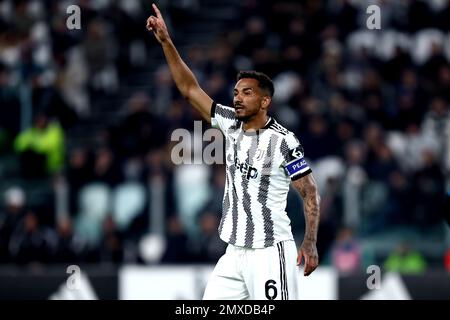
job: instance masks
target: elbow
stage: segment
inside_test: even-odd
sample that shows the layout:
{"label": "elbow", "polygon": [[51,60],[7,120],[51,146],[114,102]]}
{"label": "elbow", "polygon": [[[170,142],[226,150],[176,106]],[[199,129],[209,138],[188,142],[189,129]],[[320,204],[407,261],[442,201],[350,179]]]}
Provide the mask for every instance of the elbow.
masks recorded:
{"label": "elbow", "polygon": [[179,90],[184,99],[188,101],[190,100],[190,92],[188,87],[179,87]]}
{"label": "elbow", "polygon": [[191,102],[193,97],[196,86],[194,85],[186,85],[184,86],[179,88],[180,92],[184,98],[185,99],[189,102]]}
{"label": "elbow", "polygon": [[320,205],[321,201],[321,197],[317,188],[316,186],[314,189],[314,193],[317,200],[316,200],[318,205]]}
{"label": "elbow", "polygon": [[314,192],[316,196],[318,204],[319,203],[321,202],[321,197],[317,188],[315,188]]}
{"label": "elbow", "polygon": [[321,201],[321,197],[318,190],[317,186],[314,183],[312,186],[311,184],[309,188],[308,188],[306,193],[308,198],[313,199],[314,199],[318,206],[320,205]]}

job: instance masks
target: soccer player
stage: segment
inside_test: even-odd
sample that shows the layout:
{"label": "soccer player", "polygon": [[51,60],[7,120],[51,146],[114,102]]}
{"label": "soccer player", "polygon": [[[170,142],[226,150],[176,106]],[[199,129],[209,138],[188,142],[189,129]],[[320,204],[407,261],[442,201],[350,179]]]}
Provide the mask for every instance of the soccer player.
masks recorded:
{"label": "soccer player", "polygon": [[[206,287],[203,298],[216,300],[229,299],[298,299],[298,267],[304,258],[304,275],[308,276],[318,266],[318,257],[316,245],[319,220],[319,205],[320,199],[312,172],[305,160],[302,146],[294,134],[283,127],[274,119],[267,114],[274,92],[273,83],[265,74],[253,71],[239,72],[234,90],[233,107],[224,106],[212,100],[201,88],[192,72],[180,57],[171,39],[163,18],[158,8],[153,4],[156,16],[151,15],[147,21],[147,29],[153,32],[157,40],[161,45],[175,83],[180,92],[200,113],[212,126],[221,129],[226,139],[226,182],[223,204],[222,218],[219,227],[219,235],[228,245],[226,252],[217,263]],[[296,247],[290,225],[290,220],[285,211],[290,182],[297,189],[303,199],[306,224],[304,239],[298,251]]]}

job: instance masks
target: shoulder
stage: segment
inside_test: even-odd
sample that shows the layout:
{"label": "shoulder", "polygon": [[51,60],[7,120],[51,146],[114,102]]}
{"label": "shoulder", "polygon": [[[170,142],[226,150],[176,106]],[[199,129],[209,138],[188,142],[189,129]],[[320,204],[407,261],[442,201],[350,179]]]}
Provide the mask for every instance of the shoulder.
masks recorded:
{"label": "shoulder", "polygon": [[235,113],[235,109],[215,102],[213,102],[211,109],[211,122],[212,126],[218,128],[226,135],[230,130],[237,130],[240,126],[240,121],[236,117]]}
{"label": "shoulder", "polygon": [[288,162],[294,159],[301,158],[304,156],[303,148],[299,140],[295,134],[274,120],[272,124],[267,128],[270,129],[272,134],[277,135],[280,141],[277,149],[281,154],[283,156],[284,160]]}
{"label": "shoulder", "polygon": [[221,117],[233,120],[235,119],[235,112],[234,108],[229,107],[215,102],[213,102],[211,110],[211,117],[221,116]]}
{"label": "shoulder", "polygon": [[286,144],[289,147],[294,147],[300,144],[299,140],[293,132],[289,130],[272,118],[273,119],[269,122],[268,129],[271,130],[271,133],[277,135],[280,139],[281,137],[282,144]]}
{"label": "shoulder", "polygon": [[284,137],[290,133],[290,131],[280,124],[273,118],[272,118],[269,123],[268,125],[268,129],[273,131],[274,133]]}

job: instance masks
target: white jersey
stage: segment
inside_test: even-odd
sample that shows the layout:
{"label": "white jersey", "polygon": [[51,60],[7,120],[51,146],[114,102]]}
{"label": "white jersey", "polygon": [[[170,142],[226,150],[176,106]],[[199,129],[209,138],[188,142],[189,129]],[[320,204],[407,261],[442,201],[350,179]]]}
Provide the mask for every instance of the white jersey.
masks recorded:
{"label": "white jersey", "polygon": [[285,211],[290,182],[306,175],[312,171],[304,159],[303,149],[299,141],[294,134],[279,124],[272,117],[263,129],[250,133],[242,130],[242,121],[236,120],[234,108],[213,103],[211,111],[211,124],[222,131],[226,139],[226,182],[223,203],[222,217],[219,227],[219,234],[222,240],[232,245],[250,248],[266,248],[272,246],[281,241],[293,240],[289,217]]}

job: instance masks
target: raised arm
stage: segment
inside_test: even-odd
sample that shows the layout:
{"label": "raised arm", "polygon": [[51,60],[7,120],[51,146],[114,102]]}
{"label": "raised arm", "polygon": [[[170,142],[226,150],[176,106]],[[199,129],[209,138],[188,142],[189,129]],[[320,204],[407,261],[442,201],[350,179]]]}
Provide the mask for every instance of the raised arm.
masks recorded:
{"label": "raised arm", "polygon": [[169,66],[171,73],[177,87],[181,93],[200,113],[209,123],[211,120],[211,112],[212,100],[201,88],[192,72],[181,58],[172,41],[163,18],[159,10],[155,4],[151,5],[155,11],[156,17],[152,15],[147,19],[147,29],[153,32],[156,38],[161,45],[167,62]]}
{"label": "raised arm", "polygon": [[304,212],[306,225],[304,239],[299,249],[297,261],[297,265],[300,265],[302,261],[303,256],[305,261],[304,274],[306,277],[313,272],[318,265],[318,255],[316,246],[319,222],[320,218],[320,212],[319,208],[320,200],[315,180],[311,173],[301,178],[293,181],[292,183],[303,199],[304,207]]}

